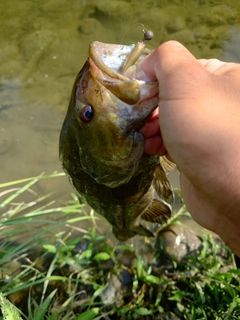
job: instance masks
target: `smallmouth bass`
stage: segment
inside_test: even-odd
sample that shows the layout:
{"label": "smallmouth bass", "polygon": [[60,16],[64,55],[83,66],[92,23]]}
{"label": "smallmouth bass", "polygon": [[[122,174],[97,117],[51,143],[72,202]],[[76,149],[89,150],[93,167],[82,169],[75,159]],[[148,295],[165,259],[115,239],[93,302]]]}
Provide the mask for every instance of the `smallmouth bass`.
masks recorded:
{"label": "smallmouth bass", "polygon": [[144,153],[144,138],[138,131],[143,125],[158,105],[158,82],[149,80],[141,69],[141,62],[150,52],[145,46],[145,41],[130,45],[108,44],[95,41],[89,45],[89,57],[76,78],[73,87],[68,109],[60,135],[60,160],[79,196],[80,202],[87,203],[97,212],[107,219],[112,226],[114,235],[121,241],[125,241],[137,234],[150,237],[154,234],[140,223],[141,219],[156,223],[160,223],[166,220],[171,214],[171,206],[174,197],[172,188],[167,178],[166,173],[158,156]]}

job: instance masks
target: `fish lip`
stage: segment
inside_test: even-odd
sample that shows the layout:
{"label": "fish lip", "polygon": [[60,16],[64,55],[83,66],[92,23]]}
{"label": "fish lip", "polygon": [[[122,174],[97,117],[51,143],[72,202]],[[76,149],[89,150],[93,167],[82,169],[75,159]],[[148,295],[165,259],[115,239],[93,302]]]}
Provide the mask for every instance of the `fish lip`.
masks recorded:
{"label": "fish lip", "polygon": [[139,133],[139,131],[145,124],[150,117],[151,119],[151,116],[153,112],[156,108],[152,111],[150,111],[150,113],[145,117],[141,119],[135,119],[137,120],[132,123],[132,128],[134,131]]}
{"label": "fish lip", "polygon": [[145,124],[151,117],[152,114],[157,107],[158,109],[158,95],[156,95],[154,96],[149,98],[142,101],[133,108],[132,113],[132,120],[133,118],[131,125],[132,130],[136,131],[138,132]]}

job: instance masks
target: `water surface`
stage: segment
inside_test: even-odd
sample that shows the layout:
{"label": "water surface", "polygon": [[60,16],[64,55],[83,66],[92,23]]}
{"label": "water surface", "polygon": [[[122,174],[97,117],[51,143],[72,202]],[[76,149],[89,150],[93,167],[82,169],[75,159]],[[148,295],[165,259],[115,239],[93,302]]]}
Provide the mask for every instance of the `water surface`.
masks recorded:
{"label": "water surface", "polygon": [[[149,44],[149,48],[154,49],[162,42],[171,39],[175,39],[182,42],[198,58],[219,58],[228,61],[240,62],[240,40],[239,31],[240,3],[235,1],[198,0],[160,1],[148,0],[144,1],[128,0],[121,0],[117,1],[107,0],[96,1],[92,0],[61,0],[10,1],[1,0],[0,9],[0,153],[0,183],[36,175],[42,172],[50,173],[54,171],[62,171],[58,158],[58,138],[67,107],[71,89],[74,79],[87,57],[89,43],[94,40],[113,43],[133,43],[142,39],[142,24],[154,31],[155,37]],[[71,188],[66,178],[40,183],[38,190],[39,195],[49,192],[56,191],[56,197],[63,199],[67,198]],[[177,185],[176,177],[173,184]]]}

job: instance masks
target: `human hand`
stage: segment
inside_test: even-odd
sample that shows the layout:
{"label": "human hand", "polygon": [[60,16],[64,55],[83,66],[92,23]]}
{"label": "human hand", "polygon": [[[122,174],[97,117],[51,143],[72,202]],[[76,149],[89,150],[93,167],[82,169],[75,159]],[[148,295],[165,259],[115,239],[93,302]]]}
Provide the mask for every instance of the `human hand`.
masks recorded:
{"label": "human hand", "polygon": [[166,154],[168,158],[175,162],[180,172],[180,180],[182,192],[187,208],[195,220],[204,227],[218,233],[236,254],[240,255],[240,65],[233,63],[225,63],[215,59],[207,60],[198,60],[183,46],[179,42],[169,41],[160,46],[143,61],[142,67],[148,78],[159,81],[159,118],[156,112],[141,131],[146,140],[145,152],[161,155]]}

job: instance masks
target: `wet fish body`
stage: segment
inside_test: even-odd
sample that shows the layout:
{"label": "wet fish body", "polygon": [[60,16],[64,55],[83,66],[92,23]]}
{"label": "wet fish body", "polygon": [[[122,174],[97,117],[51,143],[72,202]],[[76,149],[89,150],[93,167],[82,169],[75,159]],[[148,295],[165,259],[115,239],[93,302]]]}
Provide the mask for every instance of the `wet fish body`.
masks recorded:
{"label": "wet fish body", "polygon": [[141,69],[141,62],[149,52],[145,47],[145,42],[140,42],[135,45],[118,45],[93,42],[89,48],[89,57],[75,80],[67,113],[60,136],[60,157],[62,164],[78,194],[81,202],[87,203],[100,214],[106,218],[113,227],[113,232],[120,241],[124,241],[136,235],[153,236],[153,233],[140,223],[140,219],[153,222],[160,223],[168,218],[171,213],[171,204],[173,200],[173,191],[158,156],[144,154],[144,138],[138,131],[143,125],[157,106],[158,97],[158,83],[149,81]]}

